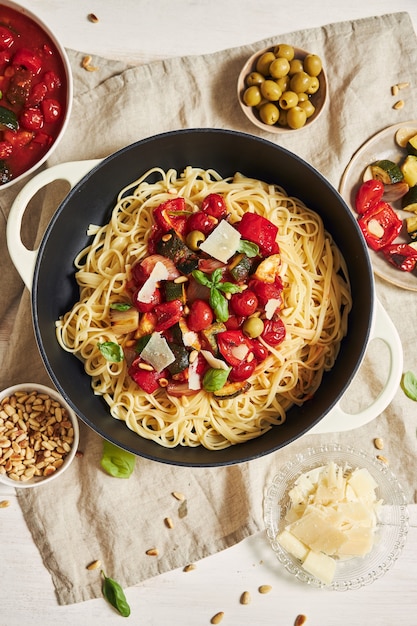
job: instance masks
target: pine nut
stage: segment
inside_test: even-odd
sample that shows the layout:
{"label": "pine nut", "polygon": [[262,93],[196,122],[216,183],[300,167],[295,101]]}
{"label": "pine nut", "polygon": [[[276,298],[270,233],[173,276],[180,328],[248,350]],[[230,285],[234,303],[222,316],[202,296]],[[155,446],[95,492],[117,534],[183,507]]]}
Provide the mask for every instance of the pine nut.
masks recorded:
{"label": "pine nut", "polygon": [[381,450],[384,448],[384,443],[382,438],[375,438],[374,441],[374,445],[376,449]]}
{"label": "pine nut", "polygon": [[172,529],[174,525],[172,519],[170,517],[166,517],[168,518],[165,518],[164,522],[167,527],[167,528]]}
{"label": "pine nut", "polygon": [[184,572],[187,572],[192,571],[196,569],[196,565],[194,564],[187,564],[183,569]]}
{"label": "pine nut", "polygon": [[248,591],[244,591],[241,596],[240,601],[241,604],[244,605],[248,605],[251,601],[251,597],[249,592]]}
{"label": "pine nut", "polygon": [[158,556],[159,554],[159,552],[157,548],[151,548],[146,551],[146,554],[150,556]]}
{"label": "pine nut", "polygon": [[180,501],[184,501],[185,499],[185,495],[179,492],[172,492],[173,497],[178,500]]}
{"label": "pine nut", "polygon": [[272,589],[273,588],[269,585],[261,585],[258,589],[259,593],[264,594],[265,594],[269,593]]}
{"label": "pine nut", "polygon": [[393,107],[395,110],[399,110],[403,108],[405,104],[404,100],[398,100],[393,106]]}
{"label": "pine nut", "polygon": [[101,561],[99,560],[95,560],[87,565],[86,569],[91,571],[97,569],[101,567]]}
{"label": "pine nut", "polygon": [[306,623],[307,619],[306,615],[300,614],[296,617],[294,624],[294,626],[302,626]]}
{"label": "pine nut", "polygon": [[211,618],[210,623],[213,624],[218,624],[222,621],[224,616],[224,612],[222,611],[217,613]]}

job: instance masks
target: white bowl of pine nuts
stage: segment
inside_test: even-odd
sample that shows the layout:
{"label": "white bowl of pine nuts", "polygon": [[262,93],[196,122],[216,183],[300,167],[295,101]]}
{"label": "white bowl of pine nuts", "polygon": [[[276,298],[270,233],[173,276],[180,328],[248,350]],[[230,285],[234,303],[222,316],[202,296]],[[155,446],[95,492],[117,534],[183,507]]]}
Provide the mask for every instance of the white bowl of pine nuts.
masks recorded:
{"label": "white bowl of pine nuts", "polygon": [[56,390],[37,383],[24,383],[12,386],[0,392],[0,482],[16,488],[28,488],[43,485],[60,476],[70,465],[77,451],[79,439],[79,428],[77,418],[74,412]]}

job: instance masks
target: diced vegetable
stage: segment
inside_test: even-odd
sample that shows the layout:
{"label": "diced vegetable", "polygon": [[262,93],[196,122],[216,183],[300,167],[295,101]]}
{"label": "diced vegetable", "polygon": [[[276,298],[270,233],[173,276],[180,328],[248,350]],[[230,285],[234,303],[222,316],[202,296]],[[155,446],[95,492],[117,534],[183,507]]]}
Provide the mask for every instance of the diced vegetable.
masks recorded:
{"label": "diced vegetable", "polygon": [[110,323],[113,330],[117,335],[121,335],[130,333],[136,331],[139,321],[139,313],[137,309],[133,307],[129,307],[131,308],[124,310],[110,309]]}
{"label": "diced vegetable", "polygon": [[417,212],[417,184],[416,186],[410,187],[409,191],[403,196],[401,205],[403,210],[405,210],[413,212]]}
{"label": "diced vegetable", "polygon": [[214,390],[214,396],[218,398],[225,399],[233,398],[239,395],[248,391],[251,387],[250,383],[246,380],[244,381],[239,381],[231,383],[228,383],[215,392]]}
{"label": "diced vegetable", "polygon": [[404,176],[399,166],[394,162],[390,160],[386,159],[381,160],[377,161],[371,165],[372,178],[379,180],[385,184],[397,183],[403,180]]}
{"label": "diced vegetable", "polygon": [[408,272],[413,271],[417,264],[417,249],[413,246],[416,244],[405,244],[402,243],[398,244],[393,244],[386,247],[383,250],[384,255],[389,262],[400,270]]}
{"label": "diced vegetable", "polygon": [[412,241],[416,241],[417,239],[417,215],[406,218],[406,224],[407,232],[409,235]]}
{"label": "diced vegetable", "polygon": [[246,212],[243,216],[240,222],[235,225],[243,238],[255,243],[259,246],[260,251],[263,256],[267,256],[279,252],[278,244],[276,240],[278,232],[278,228],[274,224],[264,217],[257,214]]}
{"label": "diced vegetable", "polygon": [[374,250],[379,250],[392,243],[401,231],[402,225],[402,221],[390,205],[385,202],[379,202],[377,205],[367,211],[359,218],[358,223],[368,245]]}
{"label": "diced vegetable", "polygon": [[417,185],[417,156],[413,155],[408,155],[405,159],[401,165],[401,169],[403,176],[404,181],[408,184],[410,188]]}
{"label": "diced vegetable", "polygon": [[168,232],[166,237],[162,237],[156,244],[156,249],[158,253],[172,260],[181,273],[187,275],[197,268],[199,258],[197,254],[188,248],[174,230]]}

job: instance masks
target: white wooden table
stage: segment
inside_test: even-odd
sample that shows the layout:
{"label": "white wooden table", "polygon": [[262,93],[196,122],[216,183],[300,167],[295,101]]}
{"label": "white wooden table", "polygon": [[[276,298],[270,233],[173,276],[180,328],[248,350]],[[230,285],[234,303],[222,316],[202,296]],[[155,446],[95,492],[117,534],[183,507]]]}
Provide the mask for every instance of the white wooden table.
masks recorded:
{"label": "white wooden table", "polygon": [[[299,613],[307,616],[307,626],[345,626],[373,624],[380,626],[417,625],[417,505],[410,506],[411,524],[407,545],[400,559],[389,573],[371,586],[355,592],[341,593],[314,590],[295,582],[277,562],[263,532],[225,551],[201,561],[193,572],[173,571],[125,591],[132,610],[130,622],[142,626],[195,626],[207,624],[216,612],[224,611],[223,625],[291,626]],[[417,32],[417,0],[350,0],[349,4],[320,0],[292,0],[290,4],[269,0],[152,0],[124,0],[120,2],[109,0],[70,0],[20,0],[22,4],[45,20],[66,47],[114,59],[143,63],[179,55],[207,53],[259,40],[276,34],[346,20],[405,10],[411,15]],[[0,500],[9,500],[10,506],[0,510],[0,626],[19,626],[30,623],[34,626],[67,626],[93,624],[108,626],[120,624],[122,619],[102,598],[66,607],[57,605],[51,580],[26,526],[13,490],[0,486]],[[246,606],[239,604],[239,597],[245,589],[252,594],[252,602]],[[272,591],[265,596],[256,591],[262,583],[272,585]],[[100,20],[94,25],[86,17],[93,12]],[[0,332],[0,356],[5,343],[5,334]]]}

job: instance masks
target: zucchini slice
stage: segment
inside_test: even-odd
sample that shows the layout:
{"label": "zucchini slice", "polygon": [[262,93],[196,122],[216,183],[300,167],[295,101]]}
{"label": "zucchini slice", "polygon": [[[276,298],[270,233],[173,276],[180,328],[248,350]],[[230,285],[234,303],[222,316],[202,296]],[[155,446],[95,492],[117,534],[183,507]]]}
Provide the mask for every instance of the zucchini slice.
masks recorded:
{"label": "zucchini slice", "polygon": [[406,149],[408,154],[417,156],[417,134],[413,135],[415,136],[409,138],[406,145]]}
{"label": "zucchini slice", "polygon": [[413,216],[411,216],[406,218],[406,224],[407,232],[410,237],[412,241],[417,241],[417,215]]}
{"label": "zucchini slice", "polygon": [[403,196],[401,204],[403,210],[417,213],[417,185],[411,187],[407,193]]}
{"label": "zucchini slice", "polygon": [[18,119],[15,113],[9,109],[3,106],[0,106],[0,128],[6,128],[10,130],[17,131],[19,127]]}
{"label": "zucchini slice", "polygon": [[375,162],[370,166],[373,178],[379,180],[385,184],[390,184],[400,182],[403,180],[404,176],[403,172],[397,164],[392,161],[387,159],[383,159]]}
{"label": "zucchini slice", "polygon": [[413,155],[408,155],[403,162],[401,166],[401,170],[403,174],[404,180],[409,186],[410,188],[417,185],[417,156]]}
{"label": "zucchini slice", "polygon": [[218,390],[213,392],[213,395],[217,398],[222,399],[226,399],[233,398],[241,394],[246,392],[250,389],[251,385],[248,381],[236,381],[238,382],[228,383]]}

